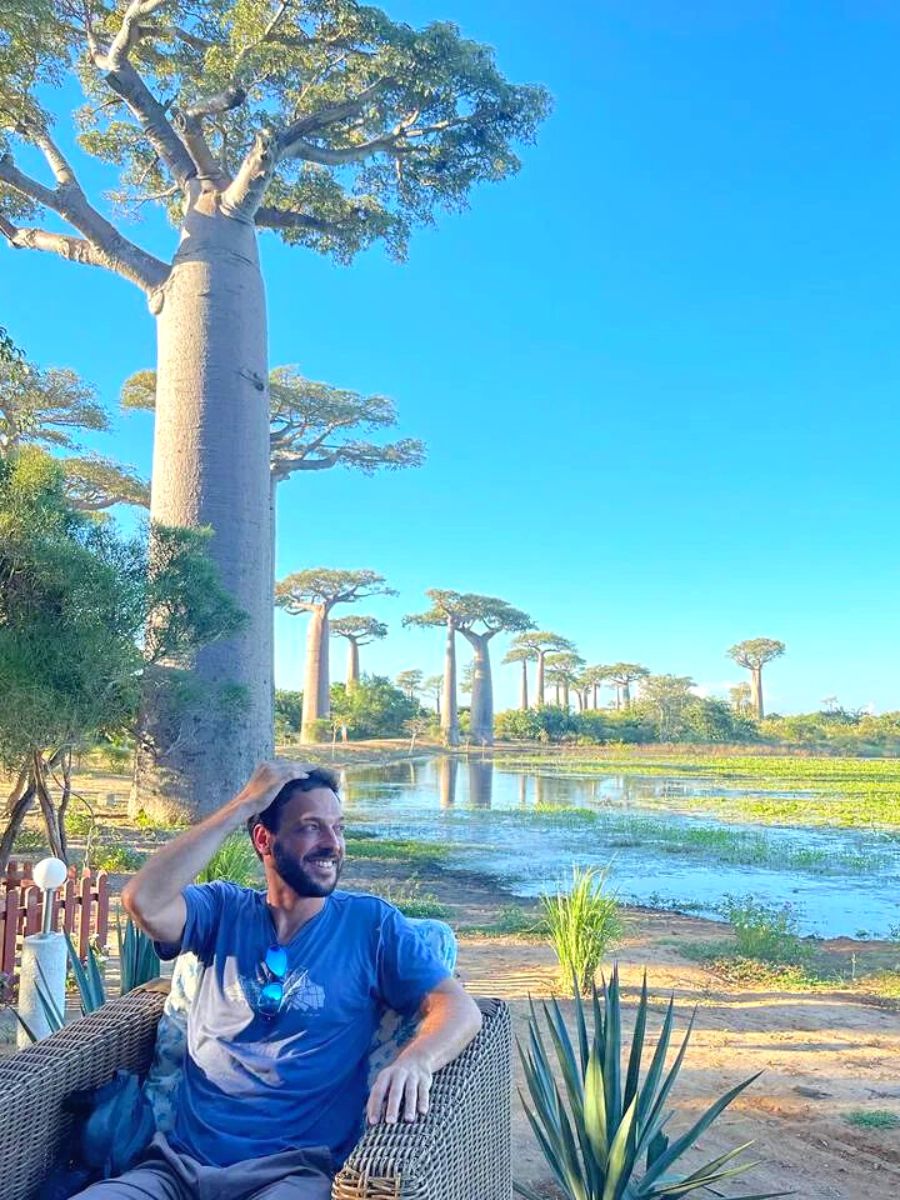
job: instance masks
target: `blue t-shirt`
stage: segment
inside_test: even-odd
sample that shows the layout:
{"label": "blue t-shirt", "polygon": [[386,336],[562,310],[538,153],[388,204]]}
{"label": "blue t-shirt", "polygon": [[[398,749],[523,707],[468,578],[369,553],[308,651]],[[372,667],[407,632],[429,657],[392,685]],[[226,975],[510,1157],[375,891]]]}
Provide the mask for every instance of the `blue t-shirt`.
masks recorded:
{"label": "blue t-shirt", "polygon": [[413,927],[393,906],[374,896],[335,891],[285,947],[288,961],[282,1009],[273,1017],[257,1012],[258,992],[272,977],[263,965],[267,950],[277,939],[264,893],[225,882],[186,887],[187,918],[180,946],[160,947],[164,958],[192,950],[205,967],[188,1019],[184,1074],[175,1100],[176,1120],[170,1139],[174,1147],[209,1165],[221,1166],[294,1148],[328,1146],[339,1165],[361,1135],[367,1091],[367,1054],[385,1006],[409,1016],[417,1011],[426,995],[449,975]]}

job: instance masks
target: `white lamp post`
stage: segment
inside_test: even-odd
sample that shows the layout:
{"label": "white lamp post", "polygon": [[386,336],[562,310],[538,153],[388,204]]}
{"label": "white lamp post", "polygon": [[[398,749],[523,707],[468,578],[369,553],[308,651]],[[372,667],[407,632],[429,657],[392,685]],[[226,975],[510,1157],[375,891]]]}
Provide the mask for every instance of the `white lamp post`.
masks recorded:
{"label": "white lamp post", "polygon": [[[20,977],[18,1011],[38,1040],[53,1032],[37,989],[39,983],[44,994],[62,1014],[65,1010],[65,986],[67,962],[67,952],[64,934],[51,931],[54,895],[66,880],[67,865],[58,858],[48,857],[37,863],[33,870],[33,879],[43,893],[43,909],[42,932],[25,938],[23,944]],[[20,1025],[17,1036],[17,1044],[20,1049],[28,1046],[31,1040]]]}

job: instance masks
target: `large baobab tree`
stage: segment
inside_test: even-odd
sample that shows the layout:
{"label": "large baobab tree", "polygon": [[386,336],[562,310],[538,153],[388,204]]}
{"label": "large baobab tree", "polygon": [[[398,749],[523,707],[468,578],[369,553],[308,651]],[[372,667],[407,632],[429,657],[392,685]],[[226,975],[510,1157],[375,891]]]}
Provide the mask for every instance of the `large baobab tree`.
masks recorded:
{"label": "large baobab tree", "polygon": [[649,669],[639,664],[624,662],[619,662],[606,666],[598,667],[604,678],[616,686],[616,710],[630,707],[631,701],[631,684],[636,681],[647,677],[650,673]]}
{"label": "large baobab tree", "polygon": [[762,720],[764,716],[764,708],[762,684],[762,669],[765,664],[785,653],[786,647],[782,641],[766,638],[754,638],[733,645],[727,652],[728,656],[741,666],[750,671],[751,706],[758,720]]}
{"label": "large baobab tree", "polygon": [[66,497],[75,509],[87,512],[99,512],[119,503],[150,507],[150,487],[133,470],[96,453],[84,453],[82,434],[110,431],[109,415],[97,400],[95,390],[70,369],[41,369],[20,359],[0,364],[0,457],[6,458],[19,446],[32,443],[50,452],[66,451],[66,456],[57,458],[64,472]]}
{"label": "large baobab tree", "polygon": [[557,688],[557,702],[561,694],[562,706],[567,712],[570,707],[570,692],[574,689],[579,697],[579,708],[581,707],[579,687],[580,683],[580,672],[584,665],[584,659],[573,652],[560,652],[546,655],[546,679]]}
{"label": "large baobab tree", "polygon": [[570,640],[548,631],[528,631],[522,633],[513,640],[512,646],[514,650],[529,650],[537,664],[534,698],[534,707],[539,707],[545,703],[545,662],[547,653],[575,652],[575,646]]}
{"label": "large baobab tree", "polygon": [[291,615],[309,614],[306,653],[301,734],[301,743],[317,742],[325,737],[324,724],[330,713],[329,640],[329,615],[336,605],[353,603],[376,594],[395,595],[394,591],[386,586],[382,575],[370,570],[339,570],[324,568],[314,568],[290,574],[275,585],[275,603]]}
{"label": "large baobab tree", "polygon": [[386,637],[388,630],[387,625],[370,616],[347,616],[329,622],[331,636],[345,638],[348,643],[346,682],[347,691],[358,684],[360,675],[359,660],[359,648]]}
{"label": "large baobab tree", "polygon": [[[513,86],[497,71],[491,50],[464,39],[448,22],[417,29],[350,0],[127,0],[6,0],[0,58],[0,234],[11,249],[44,252],[119,275],[143,292],[159,329],[151,516],[157,524],[213,529],[210,549],[224,585],[247,618],[245,632],[201,650],[192,666],[197,682],[233,702],[196,705],[188,717],[153,694],[145,696],[139,741],[137,796],[144,807],[205,813],[240,786],[256,761],[272,752],[272,598],[269,393],[265,296],[257,243],[259,229],[344,262],[379,240],[402,259],[412,228],[444,209],[462,208],[475,184],[507,177],[520,167],[514,145],[531,141],[549,106],[542,88]],[[125,209],[160,205],[179,231],[167,260],[143,249],[86,189],[80,159],[86,154],[119,170],[113,201]],[[78,156],[66,154],[46,103],[69,96],[76,81],[87,95],[78,117]]]}
{"label": "large baobab tree", "polygon": [[470,715],[470,728],[472,740],[482,744],[493,744],[493,694],[489,647],[490,641],[500,633],[525,631],[533,626],[531,618],[522,611],[497,598],[470,593],[463,596],[462,610],[458,622],[458,631],[471,645],[473,652],[473,678]]}
{"label": "large baobab tree", "polygon": [[537,655],[533,649],[523,646],[513,645],[503,659],[503,664],[519,663],[521,668],[519,696],[519,708],[522,712],[528,709],[528,677],[527,666],[530,661],[536,661]]}

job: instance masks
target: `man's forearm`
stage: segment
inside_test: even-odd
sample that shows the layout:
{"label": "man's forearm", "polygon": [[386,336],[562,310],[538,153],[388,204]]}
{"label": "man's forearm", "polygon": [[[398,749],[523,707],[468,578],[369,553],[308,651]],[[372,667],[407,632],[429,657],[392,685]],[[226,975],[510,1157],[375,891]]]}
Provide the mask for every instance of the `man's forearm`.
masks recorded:
{"label": "man's forearm", "polygon": [[406,1045],[398,1056],[397,1062],[411,1056],[425,1062],[429,1070],[434,1072],[455,1059],[469,1044],[479,1032],[483,1020],[475,1002],[460,987],[452,992],[433,992],[428,997],[422,1019],[415,1035]]}

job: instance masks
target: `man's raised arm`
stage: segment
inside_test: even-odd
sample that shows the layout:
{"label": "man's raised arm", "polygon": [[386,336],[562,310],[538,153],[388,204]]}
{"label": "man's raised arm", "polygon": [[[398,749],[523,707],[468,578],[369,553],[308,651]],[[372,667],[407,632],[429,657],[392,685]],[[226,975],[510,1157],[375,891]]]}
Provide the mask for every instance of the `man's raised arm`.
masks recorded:
{"label": "man's raised arm", "polygon": [[140,927],[154,940],[175,945],[180,942],[185,927],[186,909],[182,892],[206,865],[227,837],[269,806],[284,785],[294,779],[305,778],[310,768],[309,764],[284,761],[260,764],[244,788],[220,809],[158,850],[122,889],[122,901],[126,910]]}

